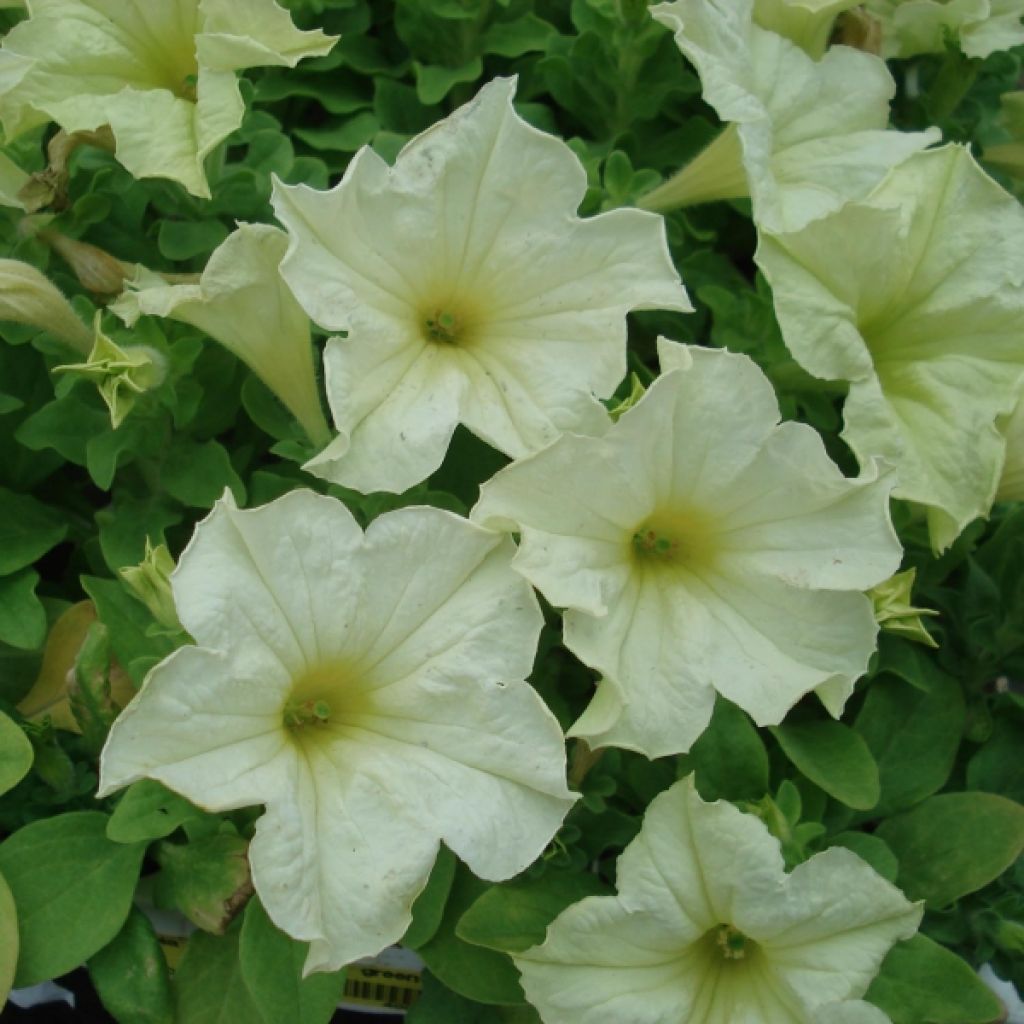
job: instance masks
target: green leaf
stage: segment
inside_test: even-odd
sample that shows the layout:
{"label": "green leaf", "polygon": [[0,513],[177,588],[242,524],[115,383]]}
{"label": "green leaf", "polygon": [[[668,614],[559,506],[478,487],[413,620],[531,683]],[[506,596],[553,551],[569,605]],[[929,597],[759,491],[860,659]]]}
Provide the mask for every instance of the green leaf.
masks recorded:
{"label": "green leaf", "polygon": [[[47,404],[24,420],[15,433],[16,439],[24,446],[34,451],[52,448],[67,460],[79,465],[85,465],[87,461],[86,452],[90,438],[111,430],[109,415],[106,411],[80,398],[77,389]],[[97,404],[99,399],[94,390],[93,394]]]}
{"label": "green leaf", "polygon": [[[961,741],[965,717],[965,706],[961,688],[956,680],[932,666],[926,676],[918,676],[918,683],[912,686],[902,679],[891,675],[882,675],[872,683],[853,726],[864,739],[877,761],[882,797],[872,812],[881,817],[912,806],[941,788],[949,777]],[[929,690],[922,689],[922,679],[927,679]]]}
{"label": "green leaf", "polygon": [[439,927],[455,874],[457,859],[446,846],[442,845],[439,849],[438,854],[425,887],[417,897],[412,906],[412,921],[402,941],[404,947],[415,950],[419,948],[433,937]]}
{"label": "green leaf", "polygon": [[484,34],[482,48],[484,53],[514,58],[529,52],[544,52],[550,41],[557,33],[554,27],[531,12],[529,12],[516,19],[492,24]]}
{"label": "green leaf", "polygon": [[95,811],[78,811],[43,819],[22,828],[0,844],[0,871],[6,879],[16,902],[21,948],[15,981],[17,987],[32,985],[64,974],[92,956],[115,937],[128,915],[146,844],[124,845],[111,842],[105,835],[107,816]]}
{"label": "green leaf", "polygon": [[172,261],[186,261],[210,252],[220,244],[228,235],[228,230],[220,221],[212,219],[188,221],[180,221],[165,219],[160,221],[157,242],[161,255]]}
{"label": "green leaf", "polygon": [[28,772],[31,767],[34,755],[32,746],[25,733],[8,715],[0,711],[0,795],[12,789]]}
{"label": "green leaf", "polygon": [[179,1024],[249,1024],[263,1020],[260,1010],[244,981],[239,952],[241,922],[237,920],[223,936],[216,936],[199,930],[190,936],[174,979]]}
{"label": "green leaf", "polygon": [[19,940],[16,908],[12,894],[2,874],[0,874],[0,1010],[5,1003],[14,982],[19,952]]}
{"label": "green leaf", "polygon": [[375,113],[364,111],[351,117],[345,118],[335,125],[312,128],[296,128],[294,134],[306,144],[319,151],[348,153],[353,152],[371,141],[380,129],[380,123]]}
{"label": "green leaf", "polygon": [[121,1024],[174,1024],[174,1008],[167,964],[158,939],[146,915],[133,907],[123,927],[115,939],[93,956],[88,963],[89,976],[105,1008]]}
{"label": "green leaf", "polygon": [[476,878],[464,865],[458,864],[442,922],[433,938],[418,950],[430,971],[447,986],[465,997],[482,1003],[502,1005],[516,1005],[524,1002],[517,971],[507,955],[465,942],[456,935],[456,927],[463,914],[491,886]]}
{"label": "green leaf", "polygon": [[235,471],[225,448],[214,440],[199,444],[180,440],[172,449],[162,467],[161,481],[167,493],[187,506],[208,509],[220,498],[226,487],[230,488],[239,504],[244,504],[245,490],[243,483]]}
{"label": "green leaf", "polygon": [[248,840],[229,832],[221,832],[183,844],[164,842],[157,849],[157,859],[162,869],[157,879],[157,893],[160,901],[172,904],[201,929],[218,934],[223,933],[253,892],[247,856]]}
{"label": "green leaf", "polygon": [[492,887],[477,899],[457,923],[456,935],[464,941],[488,948],[506,952],[521,952],[544,941],[548,925],[567,907],[589,896],[607,894],[610,890],[596,876],[585,872],[557,871],[549,869],[537,878],[522,878]]}
{"label": "green leaf", "polygon": [[990,1024],[1002,1018],[1003,1007],[997,998],[962,959],[923,935],[918,935],[893,947],[864,997],[887,1013],[894,1024]]}
{"label": "green leaf", "polygon": [[303,979],[302,972],[309,944],[292,940],[271,922],[258,898],[252,898],[247,906],[241,927],[239,953],[243,979],[266,1024],[327,1024],[333,1015],[344,988],[345,972],[315,973]]}
{"label": "green leaf", "polygon": [[828,846],[839,846],[849,849],[870,865],[877,873],[891,882],[895,883],[898,876],[899,866],[898,860],[886,843],[876,835],[857,831],[850,831],[838,834],[829,840]]}
{"label": "green leaf", "polygon": [[445,986],[425,970],[422,976],[422,994],[406,1015],[405,1024],[542,1024],[541,1019],[535,1010],[527,1005],[497,1007],[469,1000]]}
{"label": "green leaf", "polygon": [[992,735],[970,760],[967,766],[967,785],[971,788],[999,794],[1024,804],[1024,724],[1005,718],[997,718],[994,724]]}
{"label": "green leaf", "polygon": [[719,697],[716,701],[712,718],[707,728],[692,747],[689,756],[689,761],[695,772],[697,789],[704,799],[753,800],[759,799],[767,792],[769,784],[769,759],[764,743],[746,713],[724,698]]}
{"label": "green leaf", "polygon": [[26,569],[12,576],[0,577],[0,641],[22,650],[34,650],[40,648],[46,639],[47,621],[45,609],[35,592],[40,577],[34,570]]}
{"label": "green leaf", "polygon": [[413,65],[416,81],[416,91],[419,101],[427,106],[438,103],[445,98],[453,87],[460,83],[474,81],[482,75],[482,62],[479,56],[458,67],[450,67],[439,65],[425,65],[414,60]]}
{"label": "green leaf", "polygon": [[1024,806],[994,794],[972,792],[943,794],[931,797],[909,811],[881,823],[876,832],[892,849],[900,863],[899,884],[910,899],[925,899],[930,908],[944,907],[962,896],[982,888],[1009,868],[1024,850]]}
{"label": "green leaf", "polygon": [[859,735],[842,723],[831,720],[818,720],[776,726],[771,729],[787,757],[808,779],[827,793],[851,808],[865,810],[876,806],[880,795],[879,774],[878,767],[867,745]]}
{"label": "green leaf", "polygon": [[0,576],[7,576],[32,564],[64,538],[66,531],[66,525],[58,513],[30,496],[15,493],[0,486],[0,506],[3,510],[0,520]]}
{"label": "green leaf", "polygon": [[110,840],[121,843],[131,843],[165,838],[186,822],[207,816],[205,812],[197,808],[184,798],[173,792],[154,780],[143,779],[131,785],[121,798],[107,824],[106,835]]}

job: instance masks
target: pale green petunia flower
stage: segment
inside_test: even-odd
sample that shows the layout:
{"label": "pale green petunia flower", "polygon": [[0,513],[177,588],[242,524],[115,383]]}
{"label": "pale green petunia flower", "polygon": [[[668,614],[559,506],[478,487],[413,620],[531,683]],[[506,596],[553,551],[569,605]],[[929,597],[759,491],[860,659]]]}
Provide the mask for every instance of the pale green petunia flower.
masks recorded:
{"label": "pale green petunia flower", "polygon": [[837,15],[857,6],[862,0],[754,0],[754,21],[763,28],[790,39],[816,60],[825,52]]}
{"label": "pale green petunia flower", "polygon": [[932,545],[940,551],[950,544],[969,521],[988,512],[994,497],[1006,446],[995,420],[1012,411],[1024,379],[1024,212],[1017,201],[983,173],[965,148],[951,146],[914,156],[897,168],[865,201],[852,203],[801,231],[779,236],[762,235],[756,259],[771,284],[782,333],[794,357],[815,377],[850,381],[842,435],[863,464],[878,455],[897,468],[896,496],[927,506]]}
{"label": "pale green petunia flower", "polygon": [[651,8],[653,16],[674,31],[680,49],[699,71],[704,98],[728,125],[721,136],[670,180],[639,200],[640,207],[661,211],[719,199],[751,197],[755,224],[768,231],[794,230],[838,208],[846,199],[864,197],[894,164],[939,138],[935,132],[905,133],[886,130],[895,83],[881,58],[843,46],[831,48],[816,62],[795,43],[755,24],[753,0],[677,0]]}
{"label": "pale green petunia flower", "polygon": [[0,54],[0,119],[9,138],[33,126],[55,120],[66,132],[91,131],[108,124],[115,138],[117,159],[136,177],[165,177],[178,181],[196,196],[210,197],[203,166],[204,158],[241,123],[244,107],[235,72],[253,66],[295,66],[302,58],[326,54],[337,40],[318,31],[303,32],[295,28],[287,11],[272,0],[27,0],[29,17],[6,34]]}
{"label": "pale green petunia flower", "polygon": [[323,414],[314,369],[309,320],[280,276],[279,267],[288,245],[287,236],[278,228],[260,224],[242,224],[212,253],[198,284],[169,285],[161,276],[148,271],[141,272],[110,308],[131,326],[143,313],[185,322],[199,328],[234,353],[280,398],[314,443],[323,444],[331,437]]}
{"label": "pale green petunia flower", "polygon": [[848,1024],[882,1024],[889,1018],[861,1000],[892,944],[915,933],[923,911],[852,852],[838,847],[819,853],[786,874],[779,845],[761,821],[724,801],[706,803],[699,797],[690,776],[655,798],[648,809],[639,834],[617,860],[617,896],[593,896],[567,908],[549,925],[544,943],[513,956],[527,997],[547,1024]]}
{"label": "pale green petunia flower", "polygon": [[765,375],[745,356],[662,341],[659,346],[663,374],[602,438],[565,435],[544,451],[504,468],[484,486],[471,517],[489,527],[520,531],[521,545],[513,565],[564,613],[564,642],[581,660],[604,676],[594,699],[569,732],[594,746],[622,746],[655,757],[687,750],[708,723],[717,691],[748,711],[760,725],[776,724],[803,695],[815,691],[832,714],[838,715],[875,647],[877,628],[865,590],[889,576],[899,565],[900,549],[886,510],[891,482],[871,471],[857,481],[843,477],[811,427],[780,422],[776,397]]}
{"label": "pale green petunia flower", "polygon": [[409,142],[391,168],[369,147],[356,154],[339,185],[325,194],[303,186],[275,185],[274,208],[293,240],[281,272],[315,323],[348,336],[329,340],[324,354],[328,395],[339,437],[305,468],[336,483],[362,491],[404,491],[440,466],[457,423],[514,458],[542,448],[565,430],[601,430],[607,421],[598,399],[610,397],[626,372],[626,315],[629,310],[659,308],[685,311],[691,308],[669,254],[661,218],[624,208],[581,220],[575,214],[586,190],[586,174],[564,142],[531,127],[513,111],[514,79],[499,79],[484,86],[475,99]]}
{"label": "pale green petunia flower", "polygon": [[864,0],[865,10],[882,25],[882,52],[885,57],[908,57],[928,53],[943,53],[950,41],[956,41],[967,57],[984,58],[994,52],[1009,49],[1024,42],[1024,0]]}
{"label": "pale green petunia flower", "polygon": [[549,843],[575,799],[565,785],[565,748],[559,724],[524,678],[531,670],[543,618],[531,590],[509,567],[513,543],[438,508],[406,508],[378,517],[364,533],[340,501],[299,490],[256,510],[238,511],[228,492],[198,528],[170,580],[178,616],[198,645],[180,648],[151,671],[138,694],[114,723],[100,759],[100,796],[148,776],[213,812],[264,804],[249,851],[253,883],[269,915],[284,932],[311,943],[305,971],[332,970],[399,940],[411,921],[411,905],[425,885],[441,840],[485,880],[506,879],[525,869]]}

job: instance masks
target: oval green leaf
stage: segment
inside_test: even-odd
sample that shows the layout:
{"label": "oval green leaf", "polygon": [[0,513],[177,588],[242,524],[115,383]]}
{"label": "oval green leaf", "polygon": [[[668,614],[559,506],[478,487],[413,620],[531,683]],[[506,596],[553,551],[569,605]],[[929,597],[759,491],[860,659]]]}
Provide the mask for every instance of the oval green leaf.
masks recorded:
{"label": "oval green leaf", "polygon": [[876,834],[890,846],[900,863],[898,883],[910,899],[926,899],[929,908],[943,907],[991,882],[1011,866],[1024,850],[1024,806],[994,794],[971,792],[941,794],[927,799],[909,811],[883,822]]}
{"label": "oval green leaf", "polygon": [[779,725],[771,730],[787,757],[803,775],[831,796],[853,809],[866,810],[875,806],[881,796],[878,767],[865,741],[849,727],[831,719]]}
{"label": "oval green leaf", "polygon": [[23,730],[7,715],[0,711],[0,795],[12,789],[29,772],[33,759],[33,748]]}
{"label": "oval green leaf", "polygon": [[15,900],[20,941],[20,954],[14,983],[18,988],[54,978],[78,966],[110,942],[119,931],[128,915],[146,844],[124,845],[111,842],[105,835],[107,816],[96,811],[81,811],[39,820],[21,829],[0,844],[0,872],[5,877]]}

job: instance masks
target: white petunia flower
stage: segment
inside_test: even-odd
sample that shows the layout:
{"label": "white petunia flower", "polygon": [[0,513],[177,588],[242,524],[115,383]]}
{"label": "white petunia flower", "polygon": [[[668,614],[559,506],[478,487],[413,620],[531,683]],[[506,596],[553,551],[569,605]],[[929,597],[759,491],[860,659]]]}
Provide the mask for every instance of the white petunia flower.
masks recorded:
{"label": "white petunia flower", "polygon": [[768,231],[794,230],[839,207],[845,199],[864,197],[893,165],[939,138],[936,132],[906,133],[886,130],[895,83],[881,58],[843,46],[830,48],[820,60],[814,60],[795,43],[761,27],[754,20],[753,0],[677,0],[651,8],[654,17],[674,31],[677,44],[700,74],[704,98],[729,125],[721,135],[677,175],[639,201],[644,208],[667,211],[683,205],[750,196],[756,225]]}
{"label": "white petunia flower", "polygon": [[279,228],[260,224],[241,224],[211,255],[198,284],[170,285],[158,274],[143,270],[110,308],[130,326],[144,313],[192,324],[219,342],[245,363],[289,409],[314,443],[324,444],[331,435],[323,414],[314,370],[309,320],[280,276],[279,266],[287,248],[287,238]]}
{"label": "white petunia flower", "polygon": [[923,911],[849,850],[836,847],[816,855],[786,874],[778,842],[760,820],[723,801],[704,803],[689,777],[655,798],[648,809],[639,834],[617,861],[617,896],[592,896],[568,908],[549,925],[545,942],[514,956],[527,997],[547,1024],[833,1024],[878,1024],[887,1020],[884,1013],[860,1001],[892,944],[915,934]]}
{"label": "white petunia flower", "polygon": [[843,437],[864,465],[878,455],[897,468],[896,496],[927,506],[932,545],[938,550],[948,547],[969,521],[988,512],[995,494],[1006,445],[996,420],[1012,411],[1024,380],[1024,215],[1019,202],[988,177],[964,148],[951,146],[914,156],[900,166],[863,202],[853,203],[796,233],[761,237],[756,259],[773,289],[776,311],[786,344],[800,364],[817,377],[850,381]]}
{"label": "white petunia flower", "polygon": [[1024,0],[864,0],[866,11],[882,25],[882,56],[904,58],[926,53],[944,53],[950,40],[956,40],[965,55],[974,58],[984,58],[997,51],[1007,50],[1024,42]]}
{"label": "white petunia flower", "polygon": [[789,38],[816,60],[825,52],[837,15],[857,6],[862,0],[754,0],[753,14],[755,22],[763,28]]}
{"label": "white petunia flower", "polygon": [[842,477],[812,427],[780,422],[774,391],[762,372],[745,356],[661,341],[659,345],[663,374],[602,438],[565,435],[546,450],[505,468],[484,486],[472,517],[487,526],[521,531],[521,547],[512,564],[555,605],[564,608],[564,644],[604,677],[591,704],[569,732],[597,745],[632,748],[653,757],[687,750],[709,721],[716,690],[749,712],[760,725],[777,724],[802,696],[814,689],[832,714],[838,715],[874,649],[877,630],[870,600],[861,592],[894,573],[901,553],[886,510],[891,482],[872,471],[856,481]]}
{"label": "white petunia flower", "polygon": [[298,490],[258,510],[238,511],[228,493],[199,526],[171,579],[178,616],[198,645],[179,649],[153,669],[136,697],[115,722],[100,760],[100,796],[147,776],[213,812],[265,803],[249,853],[255,887],[274,922],[288,934],[311,943],[305,971],[331,970],[400,939],[442,840],[482,878],[497,880],[515,876],[543,851],[574,800],[565,785],[564,743],[557,722],[524,678],[530,672],[542,619],[529,587],[509,569],[512,543],[437,508],[407,508],[378,517],[364,534],[341,502]]}
{"label": "white petunia flower", "polygon": [[323,194],[304,186],[275,185],[274,210],[293,238],[281,272],[312,319],[327,329],[348,331],[348,337],[330,339],[325,354],[328,395],[339,437],[306,467],[327,479],[361,491],[402,491],[424,479],[441,464],[456,425],[461,422],[484,441],[514,458],[540,449],[566,430],[601,430],[607,420],[596,398],[609,398],[626,372],[626,313],[632,309],[691,309],[671,262],[660,217],[624,208],[581,221],[575,214],[586,188],[585,171],[565,143],[528,125],[513,110],[514,79],[489,82],[471,102],[409,142],[391,168],[369,147],[357,153],[337,188]]}
{"label": "white petunia flower", "polygon": [[93,131],[108,124],[116,142],[116,158],[136,177],[162,177],[176,180],[197,196],[210,197],[203,166],[204,157],[241,123],[244,107],[235,72],[253,66],[295,66],[302,58],[326,54],[337,40],[318,31],[303,32],[295,28],[287,11],[272,0],[27,0],[29,17],[6,34],[0,54],[0,117],[9,139],[34,126],[55,120],[66,132]]}

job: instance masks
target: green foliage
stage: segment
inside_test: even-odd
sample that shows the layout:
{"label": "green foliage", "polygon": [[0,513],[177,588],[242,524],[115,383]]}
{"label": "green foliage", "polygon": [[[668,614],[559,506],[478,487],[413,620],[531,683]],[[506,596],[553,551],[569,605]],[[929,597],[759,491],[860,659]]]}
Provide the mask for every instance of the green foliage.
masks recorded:
{"label": "green foliage", "polygon": [[442,920],[434,936],[417,950],[431,972],[456,993],[476,1002],[506,1006],[523,1003],[523,997],[516,969],[507,955],[467,942],[458,936],[457,927],[463,915],[490,887],[476,877],[461,863],[456,870]]}
{"label": "green foliage", "polygon": [[980,889],[1010,867],[1024,851],[1024,807],[1003,797],[985,793],[945,793],[930,798],[908,811],[887,820],[879,826],[877,833],[892,849],[900,863],[898,882],[911,899],[926,899],[930,907],[943,907],[962,896]]}
{"label": "green foliage", "polygon": [[93,810],[59,814],[24,827],[0,844],[0,872],[9,886],[16,905],[20,947],[15,986],[27,986],[64,974],[103,948],[119,932],[127,916],[145,848],[144,844],[123,845],[111,842],[105,835],[107,816]]}
{"label": "green foliage", "polygon": [[543,942],[548,924],[565,908],[589,896],[607,894],[610,889],[592,874],[549,869],[535,878],[525,877],[495,886],[479,897],[461,917],[456,926],[456,936],[466,942],[504,952],[517,953]]}
{"label": "green foliage", "polygon": [[412,921],[402,941],[404,947],[415,950],[420,948],[435,935],[441,923],[445,907],[456,872],[457,860],[448,848],[442,845],[425,887],[417,897],[412,906]]}
{"label": "green foliage", "polygon": [[262,1020],[267,1024],[326,1024],[332,1017],[344,986],[345,971],[313,974],[303,979],[302,970],[307,952],[307,944],[295,941],[279,930],[270,920],[258,899],[254,898],[247,904],[242,923],[239,941],[239,957],[243,979],[259,1009]]}
{"label": "green foliage", "polygon": [[[306,947],[279,933],[254,898],[246,906],[251,817],[208,814],[149,779],[95,809],[97,754],[112,715],[111,682],[125,673],[137,689],[151,667],[189,638],[158,623],[116,573],[143,560],[147,540],[180,555],[196,523],[227,488],[240,504],[258,505],[298,486],[329,489],[299,467],[311,453],[288,410],[233,356],[194,327],[144,316],[130,331],[106,311],[102,323],[117,343],[148,344],[168,359],[167,381],[142,396],[117,431],[93,386],[51,374],[70,351],[35,329],[0,323],[0,830],[0,869],[18,906],[14,914],[0,879],[0,998],[12,979],[21,929],[17,985],[51,977],[86,961],[101,999],[122,1024],[326,1021],[341,975],[300,977]],[[626,750],[597,751],[574,782],[582,797],[543,856],[516,879],[496,885],[476,879],[442,846],[403,943],[421,951],[430,971],[408,1024],[537,1024],[507,953],[542,941],[546,926],[567,904],[614,884],[614,864],[655,796],[691,770],[702,797],[735,801],[760,816],[779,839],[790,867],[826,847],[845,846],[930,907],[924,930],[954,953],[921,936],[893,950],[869,995],[898,1024],[982,1024],[999,1012],[967,964],[990,962],[1023,987],[1024,871],[1011,865],[1020,850],[1024,796],[1024,505],[1001,505],[938,559],[929,551],[917,510],[895,503],[894,519],[919,583],[914,600],[938,610],[936,653],[884,636],[876,662],[839,723],[826,719],[810,698],[769,733],[720,697],[709,726],[688,754],[652,761]],[[391,161],[408,139],[469,99],[491,77],[518,74],[517,108],[530,122],[569,141],[588,175],[583,215],[630,205],[698,152],[720,129],[668,30],[651,20],[640,0],[287,0],[299,24],[343,35],[331,54],[288,68],[252,68],[241,79],[246,119],[208,162],[213,197],[200,201],[161,179],[135,180],[104,151],[83,146],[72,160],[66,207],[44,210],[48,227],[159,272],[196,275],[237,220],[271,223],[271,176],[321,189],[335,183],[364,144]],[[657,334],[748,353],[776,387],[783,417],[812,424],[845,473],[857,466],[840,436],[845,385],[813,378],[795,363],[781,339],[769,287],[751,265],[756,235],[743,202],[700,206],[665,219],[671,252],[697,309],[688,315],[642,312],[629,319],[629,367],[645,385],[654,378]],[[898,83],[893,122],[906,131],[937,121],[945,137],[980,148],[1008,140],[998,98],[1021,80],[1020,50],[979,61],[936,55],[889,63]],[[46,634],[63,608],[89,596],[100,619],[74,669],[76,735],[45,720],[25,722],[15,708],[38,676]],[[423,503],[467,513],[485,480],[508,460],[460,426],[442,468],[407,495],[361,495],[331,487],[364,525],[390,508]],[[546,608],[547,623],[531,681],[566,729],[590,699],[595,678],[562,647],[560,614]],[[129,904],[147,848],[157,896],[211,930],[195,933],[170,984],[150,925]],[[20,210],[1,209],[3,256],[30,260],[66,292],[85,323],[110,297],[89,292],[62,257],[26,231]],[[35,130],[5,148],[24,168],[42,170],[44,133]],[[1005,185],[1024,195],[1024,179],[993,164]]]}
{"label": "green foliage", "polygon": [[894,1024],[990,1024],[1002,1014],[1002,1005],[965,962],[923,935],[918,935],[893,947],[865,997],[886,1012]]}
{"label": "green foliage", "polygon": [[878,802],[880,791],[878,767],[863,739],[849,727],[832,720],[821,719],[812,721],[795,722],[772,728],[772,733],[789,759],[809,779],[830,795],[853,808],[864,810],[874,807]]}
{"label": "green foliage", "polygon": [[105,1007],[120,1024],[173,1024],[175,1018],[170,979],[164,955],[152,925],[146,915],[133,906],[119,934],[88,961],[89,975]]}

